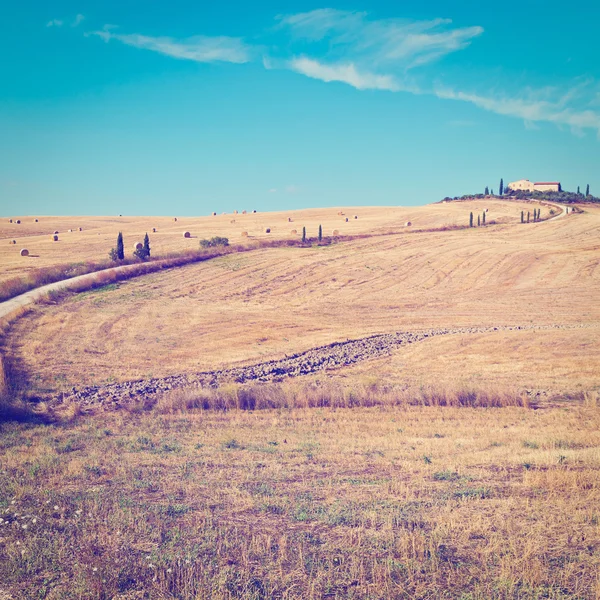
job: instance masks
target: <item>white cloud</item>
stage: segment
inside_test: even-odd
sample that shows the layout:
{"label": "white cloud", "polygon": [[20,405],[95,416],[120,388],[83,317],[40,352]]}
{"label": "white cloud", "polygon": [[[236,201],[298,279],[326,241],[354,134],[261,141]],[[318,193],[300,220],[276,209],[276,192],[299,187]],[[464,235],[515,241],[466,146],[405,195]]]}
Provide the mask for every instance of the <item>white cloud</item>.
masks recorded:
{"label": "white cloud", "polygon": [[426,21],[412,21],[400,19],[379,19],[369,20],[366,12],[356,12],[333,9],[319,9],[308,12],[278,17],[281,28],[288,28],[293,38],[310,43],[327,40],[328,44],[327,54],[330,59],[342,59],[359,64],[363,61],[376,65],[408,69],[431,62],[447,54],[466,48],[474,38],[482,34],[484,29],[480,25],[453,29],[451,19],[438,19]]}
{"label": "white cloud", "polygon": [[63,25],[63,21],[58,19],[51,19],[46,25],[46,27],[60,27]]}
{"label": "white cloud", "polygon": [[80,25],[85,19],[85,16],[81,14],[77,14],[74,20],[71,25],[72,27],[76,27]]}
{"label": "white cloud", "polygon": [[157,52],[174,58],[199,62],[220,62],[244,63],[251,60],[252,50],[241,38],[237,38],[224,36],[212,37],[201,35],[178,40],[170,37],[154,37],[137,34],[123,34],[113,33],[106,27],[101,31],[91,32],[85,35],[95,35],[107,42],[111,40],[116,40],[133,47]]}
{"label": "white cloud", "polygon": [[438,88],[434,92],[437,97],[444,99],[459,100],[471,103],[480,108],[501,115],[519,118],[530,125],[539,122],[547,122],[570,127],[573,133],[578,134],[586,129],[594,129],[600,136],[600,114],[586,107],[577,108],[569,107],[568,102],[572,100],[574,95],[573,89],[552,101],[544,98],[548,90],[529,91],[529,95],[522,97],[513,97],[501,96],[495,97],[463,92],[445,88]]}
{"label": "white cloud", "polygon": [[367,72],[359,72],[353,63],[327,65],[306,57],[294,58],[290,63],[291,69],[312,78],[318,79],[327,82],[337,81],[346,83],[360,90],[369,89],[374,89],[394,91],[398,91],[400,88],[392,75],[379,75]]}
{"label": "white cloud", "polygon": [[269,188],[269,193],[277,193],[277,189],[275,188],[271,188],[270,190]]}

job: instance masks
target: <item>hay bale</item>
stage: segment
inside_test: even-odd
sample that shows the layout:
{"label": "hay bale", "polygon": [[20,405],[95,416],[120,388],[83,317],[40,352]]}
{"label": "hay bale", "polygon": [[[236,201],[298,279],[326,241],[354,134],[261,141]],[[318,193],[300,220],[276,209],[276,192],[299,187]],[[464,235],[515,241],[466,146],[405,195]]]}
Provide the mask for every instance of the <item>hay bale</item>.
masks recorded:
{"label": "hay bale", "polygon": [[59,233],[59,231],[54,231],[53,233],[54,235],[58,235]]}
{"label": "hay bale", "polygon": [[13,219],[9,219],[9,223],[13,223]]}
{"label": "hay bale", "polygon": [[20,250],[20,256],[24,257],[29,256],[29,252],[28,249],[24,249],[26,248]]}
{"label": "hay bale", "polygon": [[237,215],[238,214],[238,210],[235,210],[234,209],[233,214]]}
{"label": "hay bale", "polygon": [[156,233],[156,228],[153,227],[152,230],[153,233]]}
{"label": "hay bale", "polygon": [[183,233],[183,237],[186,238],[191,238],[191,233],[188,231],[187,231]]}
{"label": "hay bale", "polygon": [[405,227],[409,227],[413,225],[412,224],[410,221],[406,221],[408,222],[405,222]]}
{"label": "hay bale", "polygon": [[11,240],[13,241],[9,242],[11,244],[16,245],[16,240]]}
{"label": "hay bale", "polygon": [[235,219],[231,220],[230,219],[230,224],[235,224],[236,220],[235,222]]}
{"label": "hay bale", "polygon": [[21,224],[21,222],[22,221],[18,220],[17,219],[16,224]]}
{"label": "hay bale", "polygon": [[488,212],[488,208],[485,208],[484,211],[485,212],[487,213]]}
{"label": "hay bale", "polygon": [[258,211],[254,210],[253,209],[253,213],[256,213]]}
{"label": "hay bale", "polygon": [[176,218],[174,218],[174,222],[177,222],[178,219]]}
{"label": "hay bale", "polygon": [[214,212],[213,211],[212,216],[216,216],[217,214],[218,213]]}
{"label": "hay bale", "polygon": [[248,233],[247,231],[243,231],[241,234],[242,237],[248,237]]}
{"label": "hay bale", "polygon": [[36,224],[38,221],[37,217],[35,220]]}
{"label": "hay bale", "polygon": [[271,232],[271,229],[270,228],[266,228],[265,230],[265,234],[266,232],[267,234]]}
{"label": "hay bale", "polygon": [[333,236],[338,236],[339,234],[339,230],[335,229],[334,229],[332,233]]}
{"label": "hay bale", "polygon": [[293,235],[297,235],[297,231],[298,230],[294,229],[289,232]]}
{"label": "hay bale", "polygon": [[247,214],[247,212],[248,211],[244,210],[242,212],[243,215]]}
{"label": "hay bale", "polygon": [[345,219],[345,222],[348,222],[349,220],[347,216]]}
{"label": "hay bale", "polygon": [[73,232],[73,230],[71,229],[69,229],[68,232]]}
{"label": "hay bale", "polygon": [[52,236],[54,237],[52,238],[54,242],[60,241],[59,240],[58,234],[57,236],[56,234]]}
{"label": "hay bale", "polygon": [[354,215],[354,219],[358,219],[358,216],[356,215]]}
{"label": "hay bale", "polygon": [[292,218],[290,217],[288,217],[288,222],[292,222]]}
{"label": "hay bale", "polygon": [[79,227],[78,230],[80,233],[82,231],[82,227]]}
{"label": "hay bale", "polygon": [[143,248],[143,244],[140,242],[138,242],[134,244],[134,251],[141,250]]}

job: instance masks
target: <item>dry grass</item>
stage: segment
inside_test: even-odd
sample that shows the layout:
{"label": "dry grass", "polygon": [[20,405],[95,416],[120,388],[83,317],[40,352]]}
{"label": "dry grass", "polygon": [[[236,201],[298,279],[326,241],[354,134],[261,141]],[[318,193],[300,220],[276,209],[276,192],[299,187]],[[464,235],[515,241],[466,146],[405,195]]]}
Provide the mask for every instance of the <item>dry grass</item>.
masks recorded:
{"label": "dry grass", "polygon": [[156,413],[104,413],[59,426],[4,425],[0,442],[0,590],[17,598],[75,599],[334,598],[592,599],[600,597],[600,414],[597,409],[574,408],[533,411],[522,408],[493,409],[408,407],[336,409]]}
{"label": "dry grass", "polygon": [[[266,248],[250,253],[237,253],[169,272],[156,273],[118,285],[79,295],[58,306],[37,307],[35,314],[17,324],[6,343],[6,351],[19,358],[24,370],[35,375],[30,383],[41,390],[206,370],[279,357],[331,342],[378,333],[444,327],[600,323],[600,276],[597,235],[600,211],[591,208],[583,214],[529,226],[510,225],[482,230],[454,230],[365,238],[324,247],[300,248]],[[390,359],[353,367],[363,375],[375,370],[391,382],[409,381],[414,388],[435,381],[457,387],[487,384],[582,392],[600,387],[600,346],[595,328],[538,332],[499,332],[483,335],[441,337],[395,352]],[[453,204],[436,206],[440,211]]]}
{"label": "dry grass", "polygon": [[[0,220],[0,282],[36,269],[89,261],[98,262],[105,260],[110,249],[115,245],[118,232],[122,230],[125,240],[126,252],[129,256],[134,242],[141,242],[145,233],[149,233],[153,255],[159,255],[196,249],[199,239],[220,235],[233,240],[240,240],[242,231],[247,231],[251,240],[290,239],[288,218],[292,217],[298,230],[306,225],[308,237],[316,237],[320,223],[325,231],[339,229],[341,235],[356,235],[396,230],[410,217],[416,229],[456,225],[463,225],[468,222],[468,212],[484,205],[476,202],[406,208],[392,207],[374,207],[354,208],[361,218],[345,223],[345,217],[338,216],[336,208],[257,214],[238,214],[233,224],[229,215],[171,219],[167,217],[39,217],[37,224],[32,216],[23,216],[20,225],[8,223],[8,219]],[[490,212],[501,222],[516,222],[525,204],[497,202],[490,204]],[[19,257],[20,247],[28,247],[30,257]],[[59,242],[52,242],[51,233],[59,231]],[[182,236],[185,231],[190,231],[194,237],[187,239]],[[263,233],[266,227],[271,227],[271,234]],[[8,244],[13,239],[18,241],[17,245]],[[83,232],[77,231],[81,225]],[[152,234],[153,227],[158,231]]]}

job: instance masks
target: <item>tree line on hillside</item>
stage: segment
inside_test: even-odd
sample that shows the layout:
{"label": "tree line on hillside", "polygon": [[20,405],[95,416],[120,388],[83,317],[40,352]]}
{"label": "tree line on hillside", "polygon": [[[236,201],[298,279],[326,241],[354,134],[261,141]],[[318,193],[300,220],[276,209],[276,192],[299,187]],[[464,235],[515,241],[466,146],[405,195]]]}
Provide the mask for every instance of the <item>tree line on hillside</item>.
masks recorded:
{"label": "tree line on hillside", "polygon": [[489,196],[504,197],[508,197],[527,200],[531,199],[565,203],[590,202],[600,202],[600,198],[593,196],[590,192],[590,187],[587,183],[585,194],[581,193],[579,185],[576,192],[571,192],[560,189],[559,191],[535,191],[531,192],[523,190],[513,190],[504,185],[503,179],[501,177],[497,196],[492,188],[491,191],[487,185],[484,189],[484,193],[468,194],[458,197],[446,197],[442,200],[445,201],[475,199],[482,199]]}

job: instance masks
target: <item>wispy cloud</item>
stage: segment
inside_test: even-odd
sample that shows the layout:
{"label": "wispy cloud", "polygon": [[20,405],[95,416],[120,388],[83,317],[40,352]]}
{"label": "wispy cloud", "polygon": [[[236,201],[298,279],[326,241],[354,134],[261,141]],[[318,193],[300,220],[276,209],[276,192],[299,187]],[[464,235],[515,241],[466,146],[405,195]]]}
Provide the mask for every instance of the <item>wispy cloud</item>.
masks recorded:
{"label": "wispy cloud", "polygon": [[85,16],[81,14],[77,14],[71,25],[72,27],[76,27],[78,26],[85,20]]}
{"label": "wispy cloud", "polygon": [[368,14],[364,12],[356,12],[333,9],[319,9],[304,13],[278,17],[280,28],[288,28],[294,39],[309,42],[327,42],[327,53],[331,59],[340,59],[349,58],[359,63],[364,61],[376,66],[408,69],[434,61],[445,55],[466,48],[474,38],[483,33],[483,27],[475,26],[459,28],[453,27],[451,19],[441,19],[418,21],[412,21],[400,19],[369,19]]}
{"label": "wispy cloud", "polygon": [[88,32],[86,36],[98,36],[106,42],[114,40],[133,47],[152,51],[178,59],[200,62],[218,62],[245,63],[250,61],[252,57],[252,49],[240,38],[221,36],[212,37],[200,35],[182,39],[177,39],[169,37],[154,37],[137,34],[123,34],[115,33],[109,28],[105,27],[102,31]]}
{"label": "wispy cloud", "polygon": [[[578,134],[587,129],[595,130],[600,136],[600,114],[588,107],[583,99],[583,105],[576,107],[569,105],[581,95],[582,86],[574,86],[571,90],[551,100],[544,97],[548,94],[548,90],[529,90],[526,95],[513,97],[502,95],[495,96],[457,91],[447,88],[436,88],[433,94],[442,99],[458,100],[471,103],[480,108],[500,115],[521,118],[529,128],[533,123],[546,122],[571,128],[572,132]],[[578,90],[576,95],[573,90]]]}
{"label": "wispy cloud", "polygon": [[367,72],[360,72],[353,63],[328,65],[321,63],[316,60],[304,57],[292,59],[289,64],[291,69],[306,76],[328,82],[334,81],[346,83],[360,90],[369,89],[374,89],[394,91],[398,91],[400,88],[392,75],[379,75]]}
{"label": "wispy cloud", "polygon": [[53,19],[49,21],[48,21],[46,25],[46,27],[60,27],[63,25],[63,21],[58,19]]}

